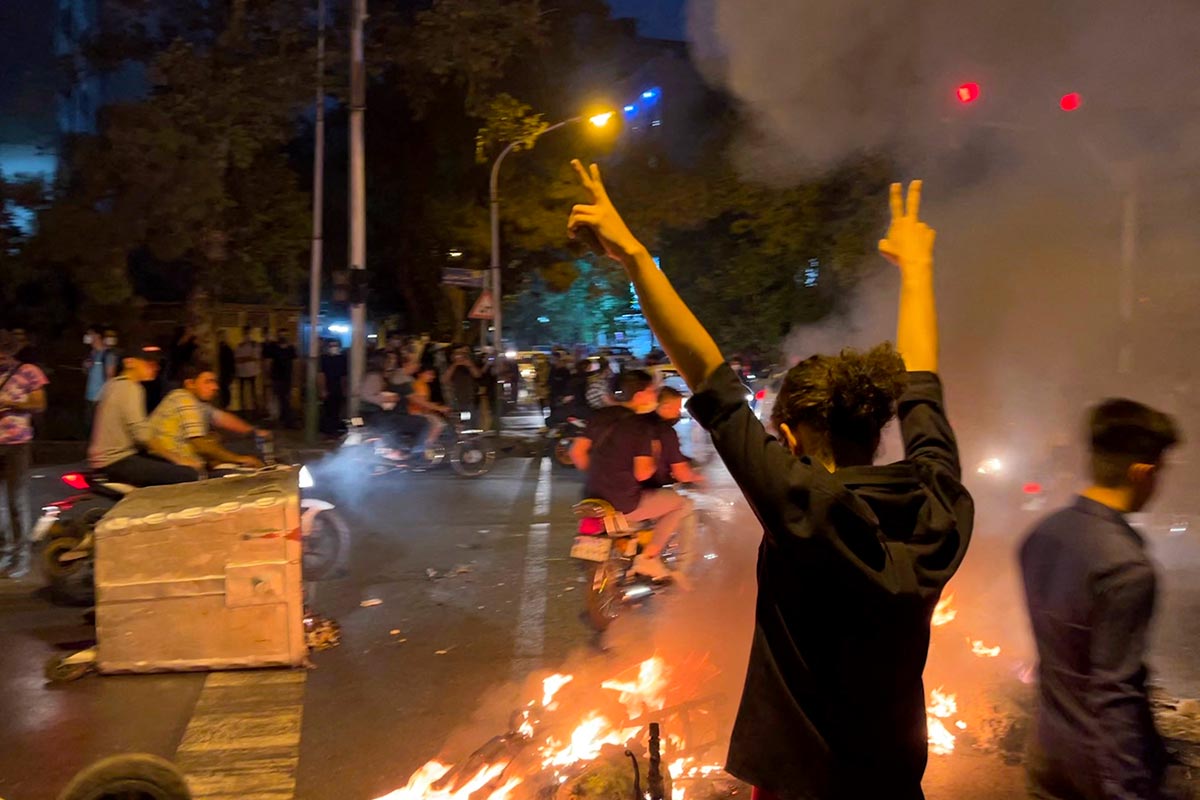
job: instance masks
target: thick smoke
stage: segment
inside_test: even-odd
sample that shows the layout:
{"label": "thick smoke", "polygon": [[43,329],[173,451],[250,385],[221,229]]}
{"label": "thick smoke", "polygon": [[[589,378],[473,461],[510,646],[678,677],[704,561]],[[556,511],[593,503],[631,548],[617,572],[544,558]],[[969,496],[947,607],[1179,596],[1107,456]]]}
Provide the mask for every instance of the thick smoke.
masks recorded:
{"label": "thick smoke", "polygon": [[[1052,439],[1078,440],[1083,409],[1101,395],[1123,394],[1173,410],[1192,428],[1190,350],[1198,327],[1191,312],[1199,295],[1196,167],[1200,164],[1200,5],[1169,0],[1148,5],[1112,0],[1017,0],[1000,4],[859,0],[693,0],[689,19],[694,59],[711,82],[731,92],[748,122],[734,153],[748,179],[795,183],[863,151],[885,152],[897,160],[897,179],[925,178],[924,215],[939,231],[936,255],[944,373],[952,411],[967,455],[982,457],[997,445],[1033,452]],[[882,267],[842,304],[845,313],[828,325],[793,332],[786,351],[791,358],[892,337],[898,280]],[[1121,315],[1123,247],[1133,254],[1133,324],[1125,325]],[[969,106],[957,102],[954,89],[965,82],[979,83],[981,96]],[[1080,92],[1084,106],[1071,114],[1060,110],[1059,99],[1067,92]],[[1133,340],[1132,372],[1118,371],[1119,351]]]}

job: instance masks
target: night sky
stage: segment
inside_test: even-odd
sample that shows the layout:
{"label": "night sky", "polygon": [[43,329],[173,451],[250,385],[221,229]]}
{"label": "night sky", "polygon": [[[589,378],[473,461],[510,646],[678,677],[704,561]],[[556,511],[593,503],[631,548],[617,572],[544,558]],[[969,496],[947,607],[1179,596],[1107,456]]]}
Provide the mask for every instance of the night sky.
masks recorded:
{"label": "night sky", "polygon": [[639,32],[646,37],[683,40],[685,31],[685,18],[684,9],[686,0],[607,0],[616,17],[636,17],[639,21]]}

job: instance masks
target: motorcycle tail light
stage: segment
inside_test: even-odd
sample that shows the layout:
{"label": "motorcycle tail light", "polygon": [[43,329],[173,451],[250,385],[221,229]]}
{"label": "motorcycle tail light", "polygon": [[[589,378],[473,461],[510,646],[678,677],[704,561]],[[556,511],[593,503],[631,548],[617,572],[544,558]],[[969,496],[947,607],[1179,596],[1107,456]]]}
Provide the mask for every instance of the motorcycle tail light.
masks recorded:
{"label": "motorcycle tail light", "polygon": [[86,476],[81,473],[72,472],[63,475],[61,479],[63,483],[73,489],[81,491],[90,489],[90,485]]}
{"label": "motorcycle tail light", "polygon": [[1028,495],[1040,494],[1042,491],[1042,487],[1039,483],[1033,482],[1029,482],[1024,485],[1023,492]]}
{"label": "motorcycle tail light", "polygon": [[756,400],[761,401],[765,398],[766,394],[766,390],[759,390],[755,396]]}
{"label": "motorcycle tail light", "polygon": [[582,535],[598,535],[604,532],[605,529],[603,519],[588,517],[580,520],[579,527],[579,533]]}

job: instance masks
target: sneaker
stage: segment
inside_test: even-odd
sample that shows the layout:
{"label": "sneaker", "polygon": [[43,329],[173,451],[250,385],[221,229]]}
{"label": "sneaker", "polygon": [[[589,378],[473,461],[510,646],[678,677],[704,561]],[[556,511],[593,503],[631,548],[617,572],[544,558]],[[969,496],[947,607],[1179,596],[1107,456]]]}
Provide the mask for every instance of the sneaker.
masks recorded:
{"label": "sneaker", "polygon": [[672,579],[673,573],[658,556],[650,557],[639,554],[634,559],[632,567],[633,572],[650,578],[657,581]]}

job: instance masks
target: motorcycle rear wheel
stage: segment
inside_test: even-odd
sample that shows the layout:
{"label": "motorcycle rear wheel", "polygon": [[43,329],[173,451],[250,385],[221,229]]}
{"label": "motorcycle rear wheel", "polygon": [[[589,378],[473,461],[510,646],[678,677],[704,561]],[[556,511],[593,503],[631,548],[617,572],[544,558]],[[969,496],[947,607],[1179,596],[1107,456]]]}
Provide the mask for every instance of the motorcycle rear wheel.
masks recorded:
{"label": "motorcycle rear wheel", "polygon": [[621,591],[619,585],[621,576],[620,557],[616,556],[589,566],[587,570],[588,589],[585,594],[585,611],[589,624],[598,632],[603,633],[618,616],[621,599]]}

